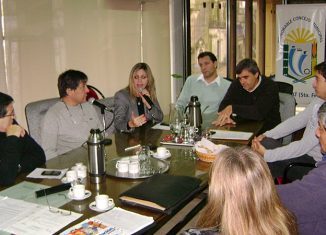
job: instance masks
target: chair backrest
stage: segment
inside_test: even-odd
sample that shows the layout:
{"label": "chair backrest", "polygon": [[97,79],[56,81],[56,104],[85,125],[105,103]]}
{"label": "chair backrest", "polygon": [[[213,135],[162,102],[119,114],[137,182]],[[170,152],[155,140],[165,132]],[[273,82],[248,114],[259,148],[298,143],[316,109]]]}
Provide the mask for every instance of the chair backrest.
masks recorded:
{"label": "chair backrest", "polygon": [[[295,115],[296,100],[292,94],[293,92],[293,86],[290,84],[282,82],[276,82],[279,86],[279,94],[280,106],[280,110],[281,120],[282,122],[291,117]],[[284,145],[289,144],[292,140],[292,134],[285,137],[283,137],[283,141],[282,142]]]}
{"label": "chair backrest", "polygon": [[89,90],[88,94],[87,95],[86,100],[89,100],[89,98],[92,98],[97,99],[95,100],[102,98],[100,99],[104,99],[105,97],[101,91],[95,87],[91,85],[87,85],[87,86]]}
{"label": "chair backrest", "polygon": [[25,108],[25,114],[29,133],[37,143],[41,144],[41,125],[45,114],[49,108],[60,100],[59,98],[49,98],[51,99],[47,99],[33,102],[27,104]]}

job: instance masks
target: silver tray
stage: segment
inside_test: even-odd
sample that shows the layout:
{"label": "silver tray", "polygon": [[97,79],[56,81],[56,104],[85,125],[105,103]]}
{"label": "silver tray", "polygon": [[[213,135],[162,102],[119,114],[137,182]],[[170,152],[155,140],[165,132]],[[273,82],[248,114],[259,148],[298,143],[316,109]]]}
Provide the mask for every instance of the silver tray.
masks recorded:
{"label": "silver tray", "polygon": [[179,143],[171,141],[161,141],[160,143],[164,145],[172,145],[177,146],[190,147],[194,147],[194,144],[192,143],[182,143],[184,142]]}
{"label": "silver tray", "polygon": [[[130,172],[123,173],[119,172],[116,168],[116,164],[118,160],[129,160],[130,157],[124,157],[120,158],[116,158],[111,160],[107,162],[106,167],[106,175],[122,178],[136,179],[141,178],[146,178],[150,177],[155,174],[159,173],[163,173],[169,170],[169,162],[151,157],[150,156],[149,160],[151,164],[151,170],[149,170],[145,172],[140,171],[139,173],[128,173]],[[135,156],[130,156],[133,157]]]}

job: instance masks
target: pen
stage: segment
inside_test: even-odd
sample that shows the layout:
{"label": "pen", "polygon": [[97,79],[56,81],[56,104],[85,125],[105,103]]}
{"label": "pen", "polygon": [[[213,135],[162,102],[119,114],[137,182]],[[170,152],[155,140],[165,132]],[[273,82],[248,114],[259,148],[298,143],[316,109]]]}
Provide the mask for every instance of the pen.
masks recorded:
{"label": "pen", "polygon": [[137,145],[125,148],[125,151],[128,151],[139,148],[140,147],[142,146],[139,144]]}

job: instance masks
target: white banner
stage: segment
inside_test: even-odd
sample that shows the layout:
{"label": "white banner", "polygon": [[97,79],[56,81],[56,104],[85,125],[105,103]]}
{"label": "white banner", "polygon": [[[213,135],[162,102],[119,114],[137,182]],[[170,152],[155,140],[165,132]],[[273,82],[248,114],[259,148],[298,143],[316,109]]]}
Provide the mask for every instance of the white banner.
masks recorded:
{"label": "white banner", "polygon": [[293,96],[294,95],[299,106],[305,106],[309,104],[311,99],[315,97],[315,93],[312,84],[315,75],[314,66],[325,60],[325,28],[326,4],[292,4],[288,5],[277,5],[276,11],[277,25],[277,40],[278,44],[276,47],[276,76],[275,80],[281,81],[293,84],[294,88]]}

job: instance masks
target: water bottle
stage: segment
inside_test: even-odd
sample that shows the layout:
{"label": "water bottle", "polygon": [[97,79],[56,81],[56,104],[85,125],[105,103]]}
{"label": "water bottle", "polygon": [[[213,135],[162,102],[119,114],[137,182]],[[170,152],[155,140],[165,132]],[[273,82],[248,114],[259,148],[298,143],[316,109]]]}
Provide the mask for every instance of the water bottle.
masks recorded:
{"label": "water bottle", "polygon": [[88,148],[88,169],[91,182],[92,183],[100,183],[102,182],[104,178],[106,173],[105,166],[105,160],[104,137],[102,133],[101,133],[99,129],[92,129],[91,128],[90,135],[87,142]]}

